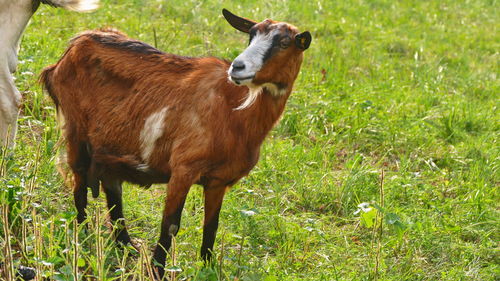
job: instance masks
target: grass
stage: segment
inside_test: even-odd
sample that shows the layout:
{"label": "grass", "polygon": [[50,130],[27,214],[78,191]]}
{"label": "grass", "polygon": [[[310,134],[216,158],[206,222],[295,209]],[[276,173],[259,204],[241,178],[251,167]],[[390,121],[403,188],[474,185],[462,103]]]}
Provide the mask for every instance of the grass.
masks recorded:
{"label": "grass", "polygon": [[53,105],[35,81],[40,70],[58,59],[72,36],[86,29],[113,26],[166,52],[192,56],[212,55],[233,60],[244,48],[248,37],[231,28],[220,16],[223,6],[238,14],[258,20],[269,18],[286,21],[312,33],[313,39],[283,118],[262,147],[261,159],[250,175],[237,184],[225,198],[216,245],[217,263],[205,268],[198,255],[201,242],[203,208],[201,187],[193,187],[186,203],[173,257],[168,262],[170,272],[181,280],[500,280],[499,145],[499,42],[498,1],[362,1],[260,1],[174,1],[106,0],[97,12],[83,15],[43,6],[35,15],[23,38],[16,83],[24,98],[16,148],[3,154],[0,187],[2,210],[0,248],[4,248],[0,261],[37,267],[39,275],[52,280],[74,280],[75,274],[94,280],[149,280],[148,259],[158,237],[165,186],[157,185],[148,190],[129,185],[124,190],[125,214],[132,236],[143,242],[141,253],[115,248],[106,224],[106,210],[103,198],[89,201],[89,227],[85,231],[74,225],[75,211],[71,196],[56,168],[59,135]]}

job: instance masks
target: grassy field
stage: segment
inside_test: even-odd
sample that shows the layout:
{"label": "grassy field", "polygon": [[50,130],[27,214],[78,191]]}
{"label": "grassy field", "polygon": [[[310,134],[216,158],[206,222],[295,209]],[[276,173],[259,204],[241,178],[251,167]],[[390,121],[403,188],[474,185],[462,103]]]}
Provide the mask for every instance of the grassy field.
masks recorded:
{"label": "grassy field", "polygon": [[3,154],[1,161],[0,195],[2,207],[0,234],[1,262],[13,259],[15,263],[34,267],[49,280],[74,280],[74,273],[95,280],[148,280],[147,260],[158,238],[165,185],[156,185],[147,190],[127,184],[124,189],[125,215],[133,237],[142,242],[142,252],[116,248],[106,225],[105,199],[89,200],[90,221],[86,230],[77,229],[73,221],[76,215],[70,189],[65,186],[56,166],[59,135],[53,105],[36,81],[41,68],[57,61],[71,37],[83,30],[107,26],[115,27],[166,52],[192,56],[215,56],[233,60],[245,47],[249,38],[229,26],[221,16],[223,6],[239,15],[259,20],[270,18],[289,22],[312,33],[313,40],[281,122],[272,132],[263,146],[260,161],[253,171],[230,191],[224,201],[216,245],[217,263],[205,268],[198,255],[201,242],[203,209],[201,188],[194,185],[187,199],[173,257],[167,261],[170,271],[182,280],[500,280],[500,167],[498,142],[500,129],[499,60],[500,40],[497,1],[392,1],[388,0],[320,1],[203,1],[105,0],[99,10],[90,14],[79,14],[43,6],[35,15],[23,38],[16,83],[24,98],[16,149]]}

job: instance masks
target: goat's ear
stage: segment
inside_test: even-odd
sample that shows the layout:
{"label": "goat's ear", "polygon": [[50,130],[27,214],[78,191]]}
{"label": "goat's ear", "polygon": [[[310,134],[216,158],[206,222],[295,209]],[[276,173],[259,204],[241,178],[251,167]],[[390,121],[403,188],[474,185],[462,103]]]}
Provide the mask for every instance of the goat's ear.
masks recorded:
{"label": "goat's ear", "polygon": [[308,49],[312,40],[312,38],[311,34],[307,31],[304,32],[299,34],[298,33],[295,37],[295,45],[299,48],[303,50],[304,50]]}
{"label": "goat's ear", "polygon": [[257,23],[253,21],[248,19],[237,16],[233,14],[226,9],[222,9],[222,13],[224,17],[228,22],[228,23],[236,29],[243,32],[248,33],[249,33],[250,28],[251,28]]}

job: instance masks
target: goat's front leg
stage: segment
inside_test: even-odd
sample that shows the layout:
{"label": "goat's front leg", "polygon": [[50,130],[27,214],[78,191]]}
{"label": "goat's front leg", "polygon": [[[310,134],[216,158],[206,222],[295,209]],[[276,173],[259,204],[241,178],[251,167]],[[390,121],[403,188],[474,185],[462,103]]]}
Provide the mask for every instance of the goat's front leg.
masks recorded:
{"label": "goat's front leg", "polygon": [[227,188],[224,186],[219,186],[215,187],[204,187],[205,207],[205,213],[203,233],[203,240],[201,248],[201,256],[205,262],[210,262],[212,255],[213,247],[215,240],[216,236],[216,232],[218,228],[219,216],[224,195]]}
{"label": "goat's front leg", "polygon": [[127,230],[125,223],[123,214],[122,199],[122,185],[120,181],[116,179],[110,179],[106,178],[102,180],[103,189],[106,195],[107,205],[110,211],[110,217],[113,224],[117,229],[114,230],[115,240],[124,244],[132,243]]}
{"label": "goat's front leg", "polygon": [[153,265],[156,269],[160,278],[163,278],[165,262],[167,253],[171,246],[172,237],[176,235],[180,227],[181,215],[184,204],[191,185],[195,182],[186,172],[182,174],[173,174],[169,182],[167,196],[165,202],[161,227],[161,232],[159,242],[154,252],[153,259]]}

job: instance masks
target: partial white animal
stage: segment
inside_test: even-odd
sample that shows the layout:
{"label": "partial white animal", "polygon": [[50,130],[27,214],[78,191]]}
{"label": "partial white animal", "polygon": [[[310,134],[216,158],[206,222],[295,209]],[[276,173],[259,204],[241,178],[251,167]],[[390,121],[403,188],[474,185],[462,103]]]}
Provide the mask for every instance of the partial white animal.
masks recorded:
{"label": "partial white animal", "polygon": [[50,5],[56,7],[62,7],[66,9],[82,12],[91,11],[97,8],[99,0],[0,0],[0,146],[8,144],[13,146],[17,128],[17,120],[21,100],[21,96],[15,85],[13,78],[13,74],[16,70],[18,59],[18,53],[21,36],[30,19],[41,3]]}

